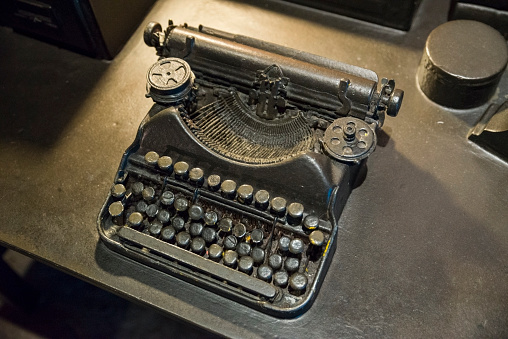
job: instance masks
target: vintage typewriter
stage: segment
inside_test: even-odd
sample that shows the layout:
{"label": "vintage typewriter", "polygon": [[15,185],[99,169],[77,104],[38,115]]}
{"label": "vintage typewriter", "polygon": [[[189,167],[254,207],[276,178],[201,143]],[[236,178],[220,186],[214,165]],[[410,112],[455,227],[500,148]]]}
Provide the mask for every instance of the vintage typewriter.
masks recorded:
{"label": "vintage typewriter", "polygon": [[98,218],[98,228],[102,239],[109,248],[142,263],[264,312],[281,317],[297,316],[310,307],[326,274],[335,250],[339,217],[357,177],[376,145],[376,130],[383,125],[385,115],[397,116],[404,92],[395,88],[394,80],[383,79],[379,85],[377,75],[371,71],[251,38],[202,27],[175,26],[171,21],[166,31],[157,23],[150,23],[143,34],[145,42],[156,49],[159,59],[147,72],[147,94],[155,103],[142,122],[134,141],[123,156],[112,187]]}

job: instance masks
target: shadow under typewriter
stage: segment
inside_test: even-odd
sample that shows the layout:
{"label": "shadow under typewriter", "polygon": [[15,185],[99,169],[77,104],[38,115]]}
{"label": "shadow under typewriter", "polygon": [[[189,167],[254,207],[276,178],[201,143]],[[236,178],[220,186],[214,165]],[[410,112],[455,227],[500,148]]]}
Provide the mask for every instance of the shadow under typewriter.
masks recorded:
{"label": "shadow under typewriter", "polygon": [[135,140],[124,154],[112,188],[97,221],[101,238],[108,247],[140,262],[272,315],[290,317],[300,314],[310,307],[325,276],[335,250],[338,220],[360,168],[376,145],[375,129],[382,126],[385,114],[396,116],[404,93],[395,89],[395,82],[383,79],[381,89],[377,92],[377,75],[370,71],[253,39],[204,28],[171,25],[164,33],[159,24],[151,23],[145,32],[145,43],[156,48],[160,59],[148,70],[147,81],[148,96],[156,102],[142,122]]}

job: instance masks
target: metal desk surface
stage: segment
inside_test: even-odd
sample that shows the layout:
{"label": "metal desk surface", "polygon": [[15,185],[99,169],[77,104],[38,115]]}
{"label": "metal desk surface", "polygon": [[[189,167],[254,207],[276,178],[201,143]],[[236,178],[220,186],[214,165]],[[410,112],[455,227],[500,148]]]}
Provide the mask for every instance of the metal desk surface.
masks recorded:
{"label": "metal desk surface", "polygon": [[[437,0],[423,1],[410,32],[406,33],[281,2],[159,1],[119,56],[111,64],[90,59],[14,34],[1,34],[0,73],[5,80],[0,87],[1,116],[0,133],[0,243],[122,296],[229,337],[344,337],[367,336],[432,337],[508,337],[508,165],[466,140],[467,133],[486,106],[466,111],[452,111],[433,104],[417,88],[415,75],[427,34],[446,20],[448,3]],[[300,318],[285,320],[270,317],[112,253],[100,243],[96,227],[97,215],[110,187],[122,154],[132,141],[138,125],[152,104],[145,96],[145,73],[156,58],[154,51],[142,43],[142,30],[147,22],[153,20],[165,23],[170,18],[179,23],[200,24],[277,43],[374,70],[381,76],[393,77],[406,94],[400,116],[387,120],[379,147],[368,161],[368,174],[363,184],[352,193],[341,219],[337,251],[321,290],[312,308]],[[507,95],[508,76],[505,72],[499,94]],[[14,46],[17,39],[25,39],[22,49]]]}

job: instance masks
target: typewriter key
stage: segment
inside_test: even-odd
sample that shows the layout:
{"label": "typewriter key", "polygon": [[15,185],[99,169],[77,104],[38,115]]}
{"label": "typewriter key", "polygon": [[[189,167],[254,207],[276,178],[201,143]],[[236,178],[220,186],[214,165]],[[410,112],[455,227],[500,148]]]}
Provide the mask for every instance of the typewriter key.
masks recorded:
{"label": "typewriter key", "polygon": [[303,215],[304,210],[304,206],[300,203],[297,203],[293,202],[288,207],[288,223],[292,225],[298,225],[301,223]]}
{"label": "typewriter key", "polygon": [[289,246],[289,250],[292,254],[297,255],[303,252],[304,248],[304,244],[302,240],[300,239],[292,239]]}
{"label": "typewriter key", "polygon": [[181,231],[185,226],[185,220],[182,218],[178,216],[177,216],[172,219],[172,223],[171,223],[173,227],[174,227],[177,232]]}
{"label": "typewriter key", "polygon": [[278,254],[273,254],[269,257],[268,262],[269,266],[273,268],[275,270],[279,270],[282,266],[282,256]]}
{"label": "typewriter key", "polygon": [[142,214],[138,212],[135,212],[131,214],[130,215],[128,218],[128,225],[131,227],[135,228],[142,224],[143,218]]}
{"label": "typewriter key", "polygon": [[254,245],[258,245],[262,243],[264,235],[262,230],[260,229],[253,229],[251,233],[251,240]]}
{"label": "typewriter key", "polygon": [[254,198],[255,200],[255,205],[258,209],[262,210],[266,210],[266,209],[268,206],[270,196],[268,191],[264,190],[260,190],[258,191],[257,191]]}
{"label": "typewriter key", "polygon": [[288,283],[289,277],[288,273],[284,271],[279,271],[275,273],[273,277],[273,283],[277,286],[284,288],[286,287]]}
{"label": "typewriter key", "polygon": [[283,217],[285,215],[286,209],[286,201],[284,198],[280,197],[276,197],[271,200],[270,204],[272,213],[279,217]]}
{"label": "typewriter key", "polygon": [[150,165],[155,165],[159,159],[159,154],[153,151],[149,151],[151,152],[146,153],[144,157],[146,163]]}
{"label": "typewriter key", "polygon": [[250,185],[242,185],[238,188],[237,193],[238,194],[237,199],[238,201],[245,204],[249,204],[252,202],[253,194],[253,187]]}
{"label": "typewriter key", "polygon": [[122,225],[124,224],[124,220],[123,216],[124,208],[123,204],[119,201],[116,201],[111,204],[108,209],[109,213],[111,216],[115,225]]}
{"label": "typewriter key", "polygon": [[233,225],[233,223],[231,219],[229,218],[223,218],[219,221],[218,226],[220,231],[225,234],[229,234],[231,232]]}
{"label": "typewriter key", "polygon": [[287,257],[284,263],[284,267],[286,271],[291,272],[289,273],[295,272],[298,270],[299,266],[300,263],[298,259],[293,257]]}
{"label": "typewriter key", "polygon": [[198,205],[192,205],[189,209],[188,214],[189,212],[189,217],[193,220],[197,221],[202,219],[201,218],[203,217],[204,211],[202,207]]}
{"label": "typewriter key", "polygon": [[178,179],[182,180],[186,180],[188,176],[189,165],[185,162],[182,161],[175,163],[174,168],[175,177]]}
{"label": "typewriter key", "polygon": [[218,221],[218,217],[217,213],[213,211],[210,211],[205,213],[204,218],[205,224],[209,226],[214,226],[217,222]]}
{"label": "typewriter key", "polygon": [[237,266],[236,265],[238,260],[238,255],[235,251],[231,250],[227,250],[224,254],[224,259],[223,261],[225,265],[233,268]]}
{"label": "typewriter key", "polygon": [[143,183],[139,182],[136,182],[132,184],[131,188],[134,195],[137,196],[141,194],[144,189],[144,187]]}
{"label": "typewriter key", "polygon": [[191,251],[197,254],[202,255],[205,253],[205,241],[204,239],[200,237],[195,237],[197,238],[192,239],[191,244]]}
{"label": "typewriter key", "polygon": [[251,256],[253,260],[256,264],[260,264],[263,263],[265,255],[265,251],[261,248],[260,247],[256,247],[252,249]]}
{"label": "typewriter key", "polygon": [[238,263],[238,267],[240,271],[250,275],[251,274],[253,270],[253,266],[254,260],[249,256],[244,256],[242,257],[241,257]]}
{"label": "typewriter key", "polygon": [[323,245],[324,241],[324,236],[323,232],[322,232],[318,230],[311,232],[311,234],[309,236],[309,240],[312,245],[319,247]]}
{"label": "typewriter key", "polygon": [[188,207],[188,203],[189,204],[187,199],[182,197],[180,197],[176,199],[174,203],[174,206],[177,211],[181,213],[187,211]]}
{"label": "typewriter key", "polygon": [[194,237],[201,235],[201,234],[203,230],[203,225],[200,223],[194,222],[190,224],[189,229],[189,233]]}
{"label": "typewriter key", "polygon": [[171,226],[166,226],[161,230],[161,234],[160,236],[162,240],[168,242],[172,242],[175,236],[175,229]]}
{"label": "typewriter key", "polygon": [[279,250],[283,253],[287,252],[289,249],[290,241],[291,241],[289,237],[283,236],[279,239]]}
{"label": "typewriter key", "polygon": [[167,210],[160,210],[158,214],[157,215],[157,219],[163,224],[165,224],[169,222],[171,215]]}
{"label": "typewriter key", "polygon": [[311,231],[317,229],[319,224],[319,218],[315,216],[309,215],[307,215],[304,219],[303,224],[303,228],[309,231]]}
{"label": "typewriter key", "polygon": [[155,195],[155,191],[153,187],[147,187],[143,189],[142,194],[144,200],[148,202],[150,202],[154,199]]}
{"label": "typewriter key", "polygon": [[240,257],[250,255],[251,251],[251,245],[245,242],[241,242],[237,247],[237,252]]}
{"label": "typewriter key", "polygon": [[273,271],[271,267],[265,264],[261,265],[260,265],[257,270],[257,277],[262,280],[269,282],[272,280]]}
{"label": "typewriter key", "polygon": [[197,186],[201,186],[203,184],[204,178],[204,174],[202,169],[200,168],[192,168],[189,173],[189,178],[192,183]]}
{"label": "typewriter key", "polygon": [[184,231],[182,231],[176,235],[176,242],[178,246],[184,248],[184,249],[188,248],[189,245],[191,241],[191,237],[190,234]]}
{"label": "typewriter key", "polygon": [[243,239],[246,233],[246,226],[240,222],[233,227],[233,235],[239,239]]}
{"label": "typewriter key", "polygon": [[208,255],[211,260],[218,261],[222,258],[222,251],[223,251],[222,247],[216,244],[211,244],[208,250]]}
{"label": "typewriter key", "polygon": [[214,175],[210,175],[207,179],[208,188],[213,191],[215,191],[219,189],[221,183],[221,179],[219,175],[212,174]]}
{"label": "typewriter key", "polygon": [[163,227],[162,223],[156,220],[157,221],[152,222],[152,223],[148,229],[149,229],[150,236],[151,235],[155,237],[158,237],[160,234]]}
{"label": "typewriter key", "polygon": [[171,173],[173,169],[173,162],[171,157],[167,156],[163,156],[158,159],[157,164],[160,169],[168,172]]}
{"label": "typewriter key", "polygon": [[146,210],[146,215],[151,218],[153,218],[157,215],[158,211],[158,206],[155,204],[149,204]]}
{"label": "typewriter key", "polygon": [[173,204],[174,200],[174,194],[170,191],[165,191],[162,195],[160,200],[162,204],[166,206],[170,206]]}
{"label": "typewriter key", "polygon": [[116,184],[112,187],[111,191],[111,195],[115,198],[119,199],[123,198],[126,192],[125,186],[122,184]]}
{"label": "typewriter key", "polygon": [[291,294],[296,295],[300,295],[304,293],[307,286],[308,281],[306,276],[304,274],[300,273],[295,273],[290,277],[289,282],[289,290]]}
{"label": "typewriter key", "polygon": [[217,237],[217,233],[216,232],[213,228],[207,227],[206,226],[203,230],[201,235],[207,244],[210,244],[216,241]]}
{"label": "typewriter key", "polygon": [[221,185],[220,187],[222,196],[229,199],[233,199],[235,197],[236,191],[236,187],[237,185],[235,181],[231,180],[224,180]]}
{"label": "typewriter key", "polygon": [[236,237],[232,235],[228,235],[224,240],[223,244],[225,249],[228,250],[234,250],[237,246],[237,239]]}
{"label": "typewriter key", "polygon": [[136,211],[141,213],[145,213],[148,206],[148,205],[144,200],[140,200],[136,205]]}

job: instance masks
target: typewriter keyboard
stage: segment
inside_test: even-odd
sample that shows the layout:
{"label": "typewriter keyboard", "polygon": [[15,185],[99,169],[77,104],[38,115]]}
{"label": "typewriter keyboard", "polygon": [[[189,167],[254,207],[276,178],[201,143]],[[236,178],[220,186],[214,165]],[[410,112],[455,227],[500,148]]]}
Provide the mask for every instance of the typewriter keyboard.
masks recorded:
{"label": "typewriter keyboard", "polygon": [[217,284],[223,284],[261,299],[270,301],[279,300],[285,295],[298,298],[306,293],[312,284],[326,250],[331,233],[330,223],[306,212],[304,206],[298,202],[289,202],[262,188],[255,190],[252,186],[213,174],[208,174],[186,162],[180,161],[174,163],[170,156],[161,156],[152,151],[143,155],[133,154],[129,159],[130,165],[111,189],[108,220],[127,247],[135,247],[149,253],[153,253],[178,264]]}

